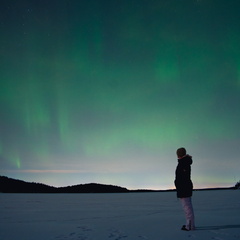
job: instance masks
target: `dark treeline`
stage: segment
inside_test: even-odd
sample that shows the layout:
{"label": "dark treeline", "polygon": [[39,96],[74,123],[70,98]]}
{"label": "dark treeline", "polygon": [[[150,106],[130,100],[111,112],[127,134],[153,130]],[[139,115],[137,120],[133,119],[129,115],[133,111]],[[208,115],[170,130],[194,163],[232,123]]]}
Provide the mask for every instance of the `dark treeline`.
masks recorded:
{"label": "dark treeline", "polygon": [[76,185],[72,186],[62,187],[56,188],[58,187],[49,186],[44,184],[31,182],[32,183],[14,179],[3,176],[0,176],[0,192],[5,193],[113,193],[128,192],[130,191],[126,188],[118,187],[118,186],[99,184],[93,183]]}
{"label": "dark treeline", "polygon": [[[0,193],[116,193],[139,192],[162,192],[175,191],[175,189],[165,190],[151,190],[147,189],[129,190],[126,188],[121,187],[112,185],[99,184],[95,183],[82,184],[64,187],[55,187],[46,185],[41,183],[27,182],[6,177],[7,176],[0,176]],[[224,188],[212,188],[198,189],[194,189],[194,191],[218,190],[240,189],[240,183],[239,181],[234,187]]]}

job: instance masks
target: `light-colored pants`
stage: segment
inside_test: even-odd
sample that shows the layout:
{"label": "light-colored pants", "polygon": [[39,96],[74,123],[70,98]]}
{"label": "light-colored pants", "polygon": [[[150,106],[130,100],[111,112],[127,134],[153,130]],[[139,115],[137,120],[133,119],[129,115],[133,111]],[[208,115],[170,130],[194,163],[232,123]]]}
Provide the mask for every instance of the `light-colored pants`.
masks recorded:
{"label": "light-colored pants", "polygon": [[191,197],[187,198],[180,198],[182,205],[185,215],[186,219],[186,229],[190,230],[194,230],[195,228],[194,213],[192,204]]}

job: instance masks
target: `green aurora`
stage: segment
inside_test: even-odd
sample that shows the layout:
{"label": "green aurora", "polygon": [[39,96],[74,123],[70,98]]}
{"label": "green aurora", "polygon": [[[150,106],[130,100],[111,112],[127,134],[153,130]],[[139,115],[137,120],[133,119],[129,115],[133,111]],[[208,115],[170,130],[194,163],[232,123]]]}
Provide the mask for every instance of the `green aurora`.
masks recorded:
{"label": "green aurora", "polygon": [[238,152],[240,131],[238,125],[240,121],[240,30],[239,0],[121,0],[95,0],[9,1],[3,0],[0,12],[1,33],[0,46],[1,57],[0,104],[1,117],[0,134],[0,174],[32,181],[38,181],[52,185],[70,185],[88,182],[110,183],[131,188],[172,188],[176,161],[175,151],[178,147],[185,146],[194,159],[193,178],[196,187],[221,186],[232,186],[239,177],[239,161]]}

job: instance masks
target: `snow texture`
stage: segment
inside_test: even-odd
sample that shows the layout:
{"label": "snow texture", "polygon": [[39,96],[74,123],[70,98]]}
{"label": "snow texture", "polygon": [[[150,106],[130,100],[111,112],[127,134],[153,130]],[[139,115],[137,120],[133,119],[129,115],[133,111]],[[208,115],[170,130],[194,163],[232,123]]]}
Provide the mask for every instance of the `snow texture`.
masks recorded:
{"label": "snow texture", "polygon": [[189,239],[200,240],[231,240],[240,239],[240,190],[220,190],[218,191],[198,191],[194,192],[193,201],[197,229],[194,231],[182,231],[180,230],[185,221],[183,212],[180,202],[176,197],[176,192],[133,193],[99,194],[0,194],[0,240],[15,240],[19,239],[30,240],[125,240],[172,240],[176,239],[181,240]]}

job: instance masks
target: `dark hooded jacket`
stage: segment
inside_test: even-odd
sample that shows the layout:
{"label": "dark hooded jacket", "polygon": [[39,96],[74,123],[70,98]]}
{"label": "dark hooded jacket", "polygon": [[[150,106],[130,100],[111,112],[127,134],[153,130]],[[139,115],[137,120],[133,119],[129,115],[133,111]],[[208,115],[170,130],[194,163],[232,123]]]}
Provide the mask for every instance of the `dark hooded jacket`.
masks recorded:
{"label": "dark hooded jacket", "polygon": [[175,173],[175,184],[177,192],[177,197],[180,198],[184,198],[191,197],[192,195],[193,185],[191,179],[191,171],[192,157],[188,155],[187,155],[180,159],[178,159],[178,164]]}

